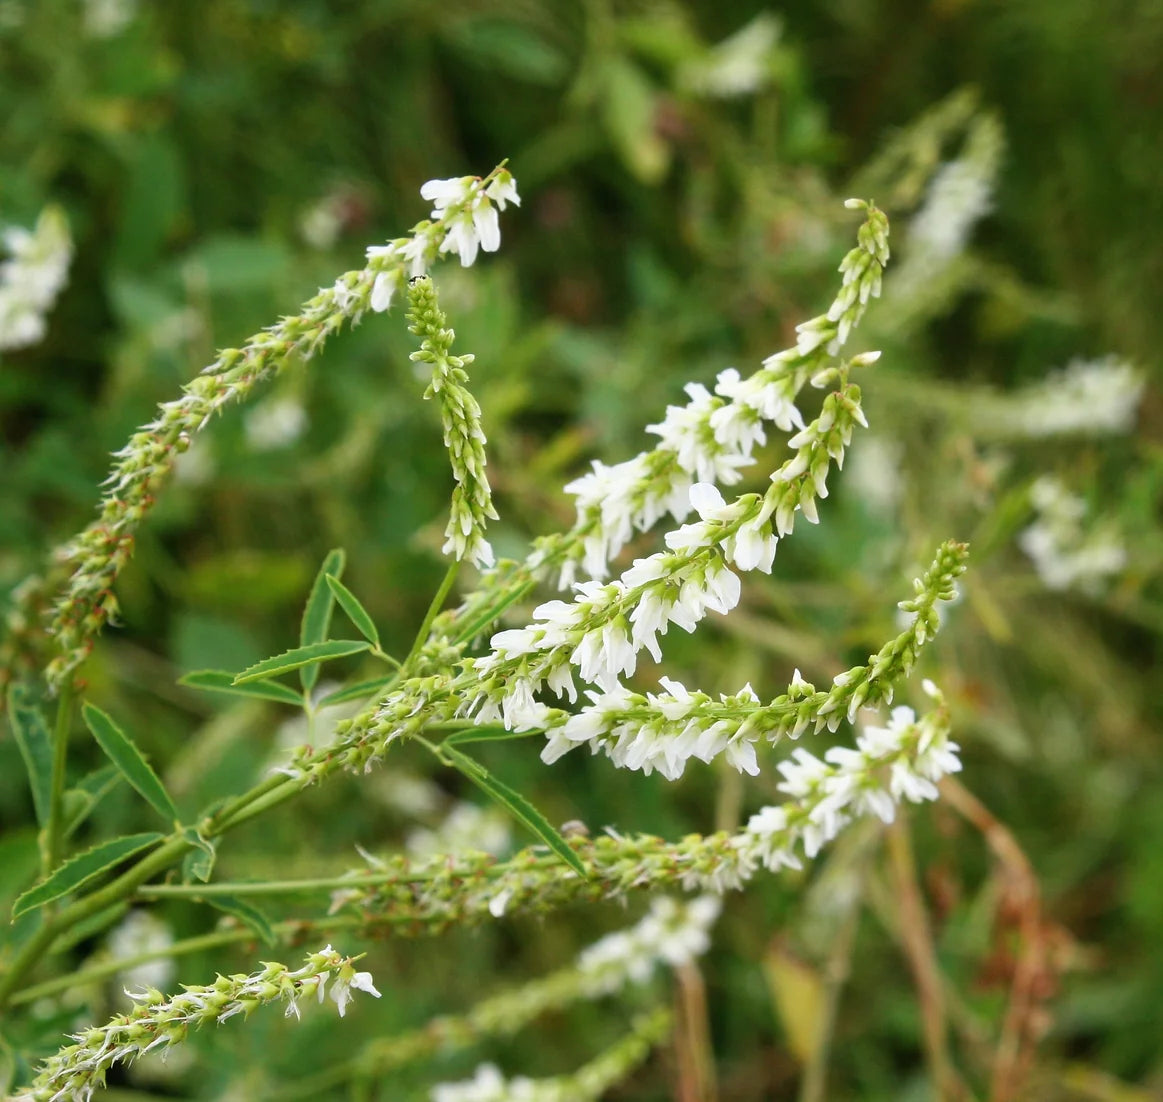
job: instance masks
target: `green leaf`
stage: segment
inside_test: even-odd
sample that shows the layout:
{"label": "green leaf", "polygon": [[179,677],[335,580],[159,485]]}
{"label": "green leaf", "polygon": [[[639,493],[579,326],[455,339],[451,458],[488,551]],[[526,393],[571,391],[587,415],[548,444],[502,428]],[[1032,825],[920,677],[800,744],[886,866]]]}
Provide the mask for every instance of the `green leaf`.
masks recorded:
{"label": "green leaf", "polygon": [[514,731],[499,725],[483,725],[454,731],[440,745],[444,747],[476,742],[497,741],[525,738],[544,733],[537,730]]}
{"label": "green leaf", "polygon": [[109,764],[85,777],[64,794],[65,826],[65,838],[71,836],[103,798],[122,781],[122,774],[116,765]]}
{"label": "green leaf", "polygon": [[329,706],[355,700],[359,700],[387,687],[395,680],[394,675],[381,678],[360,682],[328,694],[319,701],[319,707]]}
{"label": "green leaf", "polygon": [[161,833],[151,832],[121,837],[103,843],[70,859],[56,869],[50,877],[19,896],[13,906],[12,913],[13,918],[71,892],[123,862],[131,856],[153,845],[165,837]]}
{"label": "green leaf", "polygon": [[131,786],[169,823],[174,823],[180,818],[176,806],[157,775],[130,739],[107,714],[87,701],[82,708],[83,717],[92,734],[107,756],[114,763]]}
{"label": "green leaf", "polygon": [[212,872],[216,858],[217,849],[215,844],[201,836],[195,828],[187,827],[182,830],[182,838],[194,848],[185,855],[182,864],[183,881],[187,883],[195,879],[203,883],[208,881]]}
{"label": "green leaf", "polygon": [[259,908],[237,897],[228,895],[214,895],[199,898],[204,902],[218,909],[237,918],[257,935],[266,945],[274,945],[277,941],[271,922]]}
{"label": "green leaf", "polygon": [[467,627],[461,630],[453,640],[457,644],[469,641],[485,630],[494,622],[513,604],[522,598],[533,589],[535,584],[532,580],[515,589],[495,605],[490,607]]}
{"label": "green leaf", "polygon": [[[341,578],[345,564],[345,552],[340,548],[331,550],[325,558],[313,583],[302,617],[300,635],[300,648],[323,642],[328,636],[334,600],[331,590],[326,583],[327,576]],[[312,665],[304,668],[300,676],[302,686],[305,692],[310,692],[316,684],[319,672],[318,667]]]}
{"label": "green leaf", "polygon": [[367,641],[333,640],[303,646],[265,660],[252,666],[235,676],[233,683],[237,685],[273,677],[309,665],[316,666],[321,662],[362,652],[368,650],[370,645]]}
{"label": "green leaf", "polygon": [[8,696],[9,724],[26,768],[38,823],[43,827],[48,823],[52,778],[52,737],[42,713],[34,703],[25,687],[13,684]]}
{"label": "green leaf", "polygon": [[374,647],[379,648],[380,642],[378,631],[371,617],[351,591],[332,575],[327,575],[325,580],[333,595],[356,628]]}
{"label": "green leaf", "polygon": [[287,686],[273,682],[257,682],[253,684],[234,685],[234,675],[227,671],[219,670],[201,670],[191,672],[180,678],[178,684],[210,691],[254,698],[266,699],[301,707],[303,703],[301,695]]}
{"label": "green leaf", "polygon": [[440,747],[440,753],[455,767],[493,799],[503,806],[583,877],[588,877],[588,873],[580,859],[557,830],[548,821],[526,798],[493,776],[483,765],[446,743]]}

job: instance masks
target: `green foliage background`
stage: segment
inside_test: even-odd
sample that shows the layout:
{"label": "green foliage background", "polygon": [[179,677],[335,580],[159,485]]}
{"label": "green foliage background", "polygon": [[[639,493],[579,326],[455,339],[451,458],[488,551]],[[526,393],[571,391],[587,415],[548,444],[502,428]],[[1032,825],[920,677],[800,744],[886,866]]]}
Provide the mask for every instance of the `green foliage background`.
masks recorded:
{"label": "green foliage background", "polygon": [[[874,158],[928,107],[969,85],[1008,143],[991,215],[978,227],[965,266],[906,322],[894,315],[891,278],[860,339],[886,353],[864,382],[870,422],[900,454],[902,497],[887,513],[839,478],[820,525],[781,547],[773,577],[750,582],[737,616],[668,645],[669,671],[709,691],[779,692],[796,665],[819,683],[894,633],[893,604],[942,538],[971,540],[971,574],[925,669],[951,694],[970,788],[1014,834],[1041,880],[1051,953],[1030,1097],[1134,1100],[1161,1089],[1159,992],[1163,989],[1163,804],[1159,794],[1160,530],[1159,289],[1163,284],[1163,9],[1153,2],[915,0],[794,2],[772,11],[780,29],[763,90],[728,100],[696,95],[688,79],[709,48],[766,9],[756,4],[369,0],[147,4],[113,37],[85,33],[80,0],[0,4],[0,221],[28,225],[48,200],[64,205],[77,253],[45,342],[0,362],[0,588],[7,592],[90,517],[109,453],[213,357],[361,262],[363,246],[398,234],[427,212],[416,190],[428,178],[484,172],[508,156],[525,203],[502,217],[503,248],[466,273],[446,265],[437,277],[484,412],[499,512],[493,545],[510,556],[572,516],[558,488],[592,458],[625,459],[685,384],[792,344],[795,325],[825,308],[854,225],[839,201],[863,187],[905,226],[925,157],[879,171]],[[437,422],[407,358],[413,344],[398,310],[336,340],[320,361],[290,367],[257,402],[291,398],[307,409],[307,431],[288,448],[256,450],[236,409],[202,434],[198,467],[176,480],[143,530],[120,588],[124,614],[83,671],[94,701],[126,718],[184,808],[236,790],[266,767],[286,708],[206,697],[175,686],[182,672],[207,667],[238,669],[292,644],[310,579],[330,546],[348,549],[346,581],[377,618],[388,650],[404,651],[444,570],[438,552],[449,485]],[[809,877],[767,878],[728,902],[705,971],[721,1099],[794,1098],[798,1071],[792,1027],[772,992],[800,964],[816,983],[835,943],[837,886],[858,877],[864,903],[833,1045],[830,1099],[926,1099],[917,999],[897,942],[899,916],[878,840],[856,838]],[[295,1027],[272,1015],[198,1039],[199,1073],[167,1072],[180,1097],[277,1096],[276,1086],[350,1055],[360,1040],[466,1007],[483,991],[549,970],[621,914],[573,912],[370,949],[383,998],[338,1026],[320,1014]],[[909,816],[964,1075],[984,1095],[991,1044],[1002,1024],[1017,934],[1006,922],[1007,888],[979,835],[941,805]],[[574,755],[547,770],[525,742],[492,748],[487,763],[551,817],[673,836],[730,824],[774,795],[774,767],[749,784],[704,767],[674,785]],[[430,772],[408,748],[370,777],[341,779],[248,827],[222,851],[217,876],[310,875],[356,864],[353,846],[395,850],[411,826],[387,795],[392,771]],[[1113,353],[1132,359],[1150,376],[1136,433],[1113,440],[1003,441],[991,432],[988,400],[1069,361]],[[1130,565],[1102,597],[1048,593],[1013,540],[1029,520],[1026,487],[1038,473],[1056,472],[1124,533]],[[485,1057],[516,1073],[550,1074],[579,1064],[625,1027],[620,1014],[596,1006],[554,1018],[517,1039],[416,1074],[416,1084],[463,1074]],[[0,738],[0,895],[16,894],[35,860],[31,806],[12,739]],[[47,1044],[77,1014],[108,1014],[118,998],[111,985],[42,1018],[9,1043]],[[100,806],[92,833],[141,830],[147,813],[122,792]],[[329,196],[339,232],[321,248],[304,239],[304,215]],[[665,1058],[625,1086],[620,1098],[666,1097]],[[195,983],[254,956],[184,958],[178,977]],[[181,935],[214,921],[195,905],[160,909]],[[442,774],[448,798],[476,796]]]}

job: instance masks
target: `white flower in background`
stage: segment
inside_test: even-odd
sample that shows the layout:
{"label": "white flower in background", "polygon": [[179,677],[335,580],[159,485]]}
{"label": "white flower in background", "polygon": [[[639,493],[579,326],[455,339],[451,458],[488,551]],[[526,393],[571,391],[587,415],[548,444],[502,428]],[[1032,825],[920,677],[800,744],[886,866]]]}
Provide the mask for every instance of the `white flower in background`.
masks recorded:
{"label": "white flower in background", "polygon": [[349,184],[339,183],[300,213],[298,227],[300,235],[307,244],[319,251],[333,248],[347,224],[360,221],[365,205],[357,188]]}
{"label": "white flower in background", "polygon": [[633,927],[607,935],[583,950],[578,959],[578,968],[586,978],[586,990],[591,998],[621,990],[628,982],[643,983],[650,979],[659,964],[678,967],[704,954],[710,946],[710,930],[720,914],[721,902],[717,896],[705,895],[688,902],[663,896],[653,901],[648,914]]}
{"label": "white flower in background", "polygon": [[934,174],[924,206],[913,217],[908,233],[910,247],[940,261],[947,261],[963,251],[971,229],[991,208],[992,178],[971,160],[955,160],[945,164]]}
{"label": "white flower in background", "polygon": [[1082,498],[1069,492],[1059,479],[1044,475],[1031,486],[1031,500],[1038,518],[1018,535],[1018,544],[1031,560],[1039,576],[1047,587],[1053,590],[1077,589],[1091,594],[1100,592],[1105,583],[1122,572],[1127,562],[1126,548],[1116,530],[1109,524],[1086,524],[1087,507]]}
{"label": "white flower in background", "polygon": [[1071,362],[1067,367],[1049,374],[1044,380],[1008,395],[998,409],[989,411],[995,425],[1034,438],[1071,434],[1092,435],[1129,432],[1133,427],[1145,382],[1143,375],[1128,363],[1113,355],[1099,360]]}
{"label": "white flower in background", "polygon": [[[148,953],[164,951],[174,943],[173,933],[169,925],[148,911],[133,908],[108,936],[107,948],[115,959],[130,958]],[[174,977],[176,969],[173,960],[164,958],[131,966],[118,974],[118,982],[121,987],[165,989]]]}
{"label": "white flower in background", "polygon": [[456,803],[443,821],[433,829],[417,828],[408,834],[405,844],[406,851],[413,857],[424,858],[444,853],[485,852],[498,856],[511,849],[511,833],[508,816],[499,808],[492,806],[484,807],[465,801]]}
{"label": "white flower in background", "polygon": [[861,436],[853,445],[853,455],[847,474],[849,491],[854,498],[865,503],[872,512],[887,517],[894,516],[903,492],[902,471],[903,447],[898,441],[874,433]]}
{"label": "white flower in background", "polygon": [[245,418],[245,430],[247,440],[252,449],[259,452],[276,450],[289,447],[301,437],[308,425],[308,415],[302,403],[294,397],[284,396],[267,399],[248,412]]}
{"label": "white flower in background", "polygon": [[771,13],[761,13],[732,35],[711,48],[705,56],[684,65],[677,76],[680,87],[704,96],[723,98],[737,97],[759,92],[770,83],[772,72],[771,61],[781,28],[779,20]]}
{"label": "white flower in background", "polygon": [[63,212],[54,206],[44,208],[33,231],[13,226],[5,228],[0,236],[8,256],[0,265],[0,350],[28,347],[39,342],[47,332],[45,318],[65,283],[72,256],[72,242]]}
{"label": "white flower in background", "polygon": [[119,34],[132,22],[138,11],[138,0],[84,0],[84,29],[93,38],[110,38]]}
{"label": "white flower in background", "polygon": [[193,487],[202,486],[209,482],[215,473],[216,465],[211,445],[207,439],[197,442],[177,458],[174,464],[174,478],[177,483]]}
{"label": "white flower in background", "polygon": [[399,769],[378,773],[372,790],[384,805],[408,818],[413,819],[436,815],[445,798],[443,790],[429,778]]}

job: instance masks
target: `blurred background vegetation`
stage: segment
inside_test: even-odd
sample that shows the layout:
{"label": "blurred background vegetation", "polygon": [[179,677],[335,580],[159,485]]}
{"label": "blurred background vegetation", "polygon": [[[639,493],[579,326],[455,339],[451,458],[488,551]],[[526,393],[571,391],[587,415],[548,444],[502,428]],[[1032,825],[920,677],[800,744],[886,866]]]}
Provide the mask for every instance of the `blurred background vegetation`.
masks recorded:
{"label": "blurred background vegetation", "polygon": [[[44,342],[0,358],[0,591],[8,592],[89,519],[108,456],[222,346],[239,344],[427,213],[416,189],[428,178],[484,172],[508,156],[525,202],[503,216],[501,253],[437,274],[461,352],[472,351],[500,514],[493,546],[519,558],[533,537],[572,519],[560,486],[593,458],[626,459],[683,386],[793,344],[795,324],[825,309],[856,224],[842,198],[874,197],[894,219],[894,268],[857,341],[886,353],[863,381],[871,424],[815,528],[782,546],[772,578],[750,579],[737,615],[668,645],[667,671],[708,691],[780,692],[796,666],[818,684],[895,634],[894,604],[943,538],[969,539],[974,553],[961,600],[924,665],[953,699],[968,788],[995,818],[986,834],[946,804],[910,813],[907,860],[877,832],[854,832],[808,875],[762,878],[727,904],[703,972],[719,1099],[796,1098],[810,1038],[803,1021],[841,975],[826,1098],[884,1100],[932,1098],[902,885],[919,884],[947,997],[953,1059],[973,1094],[986,1098],[999,1046],[1014,1045],[1029,1062],[1009,1097],[1132,1101],[1163,1097],[1163,821],[1158,674],[1163,627],[1159,349],[1163,344],[1163,7],[1153,0],[832,0],[784,3],[425,0],[205,0],[197,5],[104,0],[0,1],[0,223],[30,226],[47,202],[64,208],[77,252]],[[413,345],[399,312],[370,319],[203,432],[142,534],[119,587],[124,616],[83,670],[93,700],[126,719],[185,807],[243,788],[304,733],[282,706],[208,697],[175,684],[190,669],[241,667],[293,644],[307,587],[329,547],[348,549],[347,582],[379,620],[387,647],[405,651],[438,579],[448,481],[437,421],[407,358]],[[609,907],[369,949],[383,999],[338,1026],[320,1014],[294,1026],[270,1015],[196,1039],[197,1075],[180,1058],[121,1077],[122,1089],[191,1098],[278,1097],[279,1085],[344,1058],[371,1037],[467,1007],[480,993],[548,970],[623,915]],[[217,876],[310,875],[356,864],[355,843],[379,851],[452,845],[448,812],[501,849],[524,844],[458,783],[406,748],[370,777],[340,779],[243,830],[221,853]],[[773,767],[752,783],[706,768],[672,784],[573,755],[546,770],[530,744],[509,743],[488,754],[488,764],[551,816],[668,835],[732,825],[776,794]],[[598,1005],[554,1017],[511,1040],[367,1090],[389,1099],[492,1058],[508,1071],[548,1075],[577,1065],[625,1029],[623,1012]],[[1038,431],[1039,381],[1071,361],[1112,356],[1134,363],[1148,384],[1129,428]],[[1102,577],[1051,589],[1021,546],[1039,508],[1031,485],[1053,476],[1126,560]],[[963,251],[926,270],[907,229],[941,163],[976,154],[998,163],[990,208]],[[0,895],[19,891],[36,863],[31,809],[12,739],[0,738]],[[121,1000],[115,983],[46,1006],[7,1045],[47,1046],[76,1020],[108,1014]],[[615,1096],[669,1098],[675,1061],[662,1055]],[[93,816],[93,833],[141,829],[137,804],[114,791]],[[222,952],[182,959],[176,978],[194,983],[254,959]],[[205,930],[215,917],[188,903],[153,912],[179,937]],[[70,951],[77,960],[110,951],[97,934]],[[1020,852],[1040,885],[1039,910]]]}

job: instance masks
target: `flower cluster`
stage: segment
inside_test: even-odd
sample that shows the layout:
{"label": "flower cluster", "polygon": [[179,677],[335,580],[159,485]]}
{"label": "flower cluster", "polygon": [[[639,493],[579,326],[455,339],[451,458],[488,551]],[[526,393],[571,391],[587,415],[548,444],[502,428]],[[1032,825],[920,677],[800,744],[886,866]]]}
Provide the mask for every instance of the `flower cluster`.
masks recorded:
{"label": "flower cluster", "polygon": [[499,239],[494,208],[518,201],[512,176],[501,167],[482,180],[470,177],[459,181],[431,181],[421,190],[424,197],[438,199],[432,219],[417,224],[410,236],[368,249],[366,267],[347,273],[307,302],[299,312],[252,336],[241,348],[226,349],[186,387],[183,396],[161,405],[157,417],[134,433],[127,446],[117,453],[98,519],[56,554],[72,575],[58,603],[51,627],[59,653],[47,670],[48,682],[57,689],[88,654],[94,638],[119,607],[111,587],[133,553],[134,534],[176,461],[217,411],[246,397],[257,384],[281,370],[294,357],[309,358],[348,323],[357,323],[367,310],[386,311],[395,293],[410,276],[423,275],[442,253],[455,248],[464,263],[470,263],[477,251],[468,244],[477,238],[486,249],[495,248]]}
{"label": "flower cluster", "polygon": [[443,552],[459,560],[467,558],[477,566],[493,564],[493,552],[484,534],[488,519],[497,518],[486,473],[485,436],[482,430],[480,406],[467,387],[468,376],[465,368],[475,360],[472,355],[453,356],[451,350],[454,332],[446,327],[446,317],[439,307],[434,285],[429,277],[419,277],[412,280],[408,290],[410,331],[423,339],[421,349],[411,355],[412,361],[429,365],[433,377],[423,397],[437,399],[440,406],[444,445],[448,450],[455,483]]}
{"label": "flower cluster", "polygon": [[342,1017],[355,989],[380,997],[368,972],[356,972],[351,958],[345,958],[329,946],[309,956],[302,967],[293,971],[278,962],[266,963],[260,972],[220,977],[210,986],[186,986],[182,994],[167,998],[155,988],[132,995],[136,1005],[130,1013],[116,1016],[105,1025],[87,1029],[73,1036],[75,1044],[65,1047],[48,1059],[31,1085],[15,1097],[15,1102],[56,1102],[63,1099],[86,1102],[104,1082],[107,1071],[116,1063],[130,1062],[155,1049],[163,1050],[185,1040],[191,1028],[224,1021],[238,1014],[247,1016],[261,1005],[281,1000],[287,1004],[287,1014],[299,1017],[299,999],[315,997],[322,1002],[330,982],[330,994]]}
{"label": "flower cluster", "polygon": [[1038,514],[1037,519],[1019,534],[1018,543],[1032,561],[1039,576],[1047,587],[1053,590],[1077,589],[1090,593],[1098,592],[1109,579],[1119,574],[1126,567],[1126,550],[1117,532],[1109,525],[1086,525],[1086,501],[1071,492],[1056,478],[1044,475],[1031,486],[1031,501]]}
{"label": "flower cluster", "polygon": [[781,29],[780,21],[771,12],[762,12],[733,34],[707,50],[703,55],[685,63],[678,72],[677,84],[682,89],[707,98],[733,98],[757,93],[770,83],[774,73],[773,63]]}
{"label": "flower cluster", "polygon": [[988,405],[989,430],[1033,438],[1073,434],[1096,436],[1109,433],[1126,433],[1133,426],[1144,385],[1144,378],[1132,365],[1114,356],[1092,361],[1076,360],[1037,383],[1006,396],[1001,402]]}
{"label": "flower cluster", "polygon": [[827,495],[826,479],[833,461],[840,465],[855,426],[867,423],[861,410],[859,388],[848,381],[846,367],[822,373],[837,376],[838,387],[825,398],[819,417],[788,441],[796,453],[774,473],[767,494],[746,493],[728,504],[710,483],[695,483],[687,496],[701,519],[666,534],[667,550],[638,560],[618,579],[605,584],[595,581],[578,583],[573,601],[554,600],[537,607],[531,625],[492,636],[492,653],[471,663],[480,688],[465,712],[484,722],[501,721],[513,728],[543,727],[547,721],[547,709],[533,698],[542,686],[576,701],[575,669],[581,679],[609,692],[636,669],[639,653],[646,649],[657,661],[661,656],[657,638],[673,624],[691,633],[708,612],[728,613],[739,601],[741,584],[735,569],[770,571],[778,538],[793,531],[796,511],[817,522],[816,497]]}
{"label": "flower cluster", "polygon": [[940,548],[931,566],[915,583],[915,595],[898,605],[909,619],[904,631],[869,659],[868,663],[838,674],[829,690],[820,692],[801,678],[798,669],[785,694],[763,705],[749,684],[734,695],[721,695],[718,701],[669,678],[661,678],[662,692],[639,694],[619,685],[607,691],[586,692],[592,704],[573,715],[553,711],[549,717],[542,759],[549,764],[581,743],[606,754],[619,767],[659,772],[670,780],[680,776],[691,757],[708,762],[724,753],[731,766],[754,775],[759,771],[754,744],[765,738],[773,743],[784,737],[797,738],[806,730],[835,729],[845,714],[851,723],[859,708],[891,702],[895,684],[910,673],[920,650],[939,628],[938,604],[956,597],[956,580],[965,570],[967,546],[950,541]]}
{"label": "flower cluster", "polygon": [[865,210],[866,218],[858,233],[858,244],[842,259],[842,288],[827,313],[798,326],[797,347],[769,356],[758,371],[745,378],[733,367],[719,374],[714,395],[697,382],[687,385],[688,403],[669,407],[662,422],[648,427],[660,440],[653,449],[611,467],[596,461],[591,472],[565,487],[576,498],[577,518],[566,547],[558,552],[562,589],[572,583],[579,565],[593,580],[607,577],[609,564],[636,531],[646,531],[668,514],[681,523],[693,507],[688,493],[696,481],[731,484],[740,480],[740,469],[751,463],[754,446],[765,441],[767,423],[785,432],[804,425],[794,400],[809,379],[823,386],[827,380],[818,376],[844,345],[873,297],[879,296],[883,269],[888,260],[888,221],[875,206],[849,199],[848,207]]}
{"label": "flower cluster", "polygon": [[[520,200],[512,175],[502,165],[485,178],[471,177],[430,180],[420,188],[421,197],[434,203],[430,218],[414,227],[410,235],[367,250],[369,267],[376,269],[368,305],[377,312],[386,311],[407,280],[425,275],[439,254],[456,251],[464,267],[472,266],[481,247],[487,252],[497,251],[500,244],[498,209],[503,211],[509,202],[519,206]],[[345,297],[362,289],[349,273],[336,282],[335,289]]]}
{"label": "flower cluster", "polygon": [[14,226],[3,229],[2,240],[9,257],[0,264],[0,350],[22,348],[39,343],[46,331],[45,317],[65,283],[72,254],[72,243],[65,216],[59,208],[51,206],[43,210],[33,231]]}
{"label": "flower cluster", "polygon": [[[948,718],[943,706],[918,720],[910,707],[895,707],[887,727],[866,726],[856,740],[856,749],[834,746],[821,760],[799,746],[791,759],[778,765],[784,781],[777,787],[792,798],[788,803],[766,807],[751,818],[739,843],[743,863],[758,863],[770,870],[802,867],[801,855],[811,859],[853,819],[873,815],[889,824],[901,800],[917,803],[938,798],[937,781],[960,770],[959,747],[949,739]],[[924,689],[940,702],[940,692],[926,680]]]}
{"label": "flower cluster", "polygon": [[1000,124],[991,115],[983,115],[976,120],[970,130],[961,156],[942,165],[933,176],[923,206],[914,216],[909,227],[909,253],[896,278],[903,280],[905,271],[912,275],[914,265],[937,266],[962,253],[972,227],[991,209],[991,196],[1003,146]]}
{"label": "flower cluster", "polygon": [[610,934],[591,945],[579,957],[578,968],[585,981],[585,989],[590,996],[617,991],[629,981],[642,983],[648,980],[659,963],[677,967],[705,953],[710,944],[709,930],[719,915],[720,901],[716,896],[706,895],[685,903],[666,896],[656,899],[645,917],[632,928]]}
{"label": "flower cluster", "polygon": [[1002,155],[1004,140],[1000,123],[992,114],[984,113],[972,118],[959,156],[939,166],[930,179],[924,201],[911,220],[905,257],[892,278],[891,291],[894,300],[893,327],[900,329],[910,329],[943,305],[972,274],[972,268],[961,258],[973,228],[991,210],[991,198]]}
{"label": "flower cluster", "polygon": [[788,802],[760,810],[737,834],[692,835],[674,843],[650,836],[571,837],[571,844],[587,868],[586,879],[542,847],[531,847],[500,863],[487,854],[466,854],[416,864],[390,857],[373,874],[364,869],[351,873],[351,883],[332,894],[332,911],[351,908],[363,918],[368,935],[385,928],[397,934],[430,934],[516,913],[544,913],[570,903],[623,898],[629,891],[674,888],[718,892],[741,887],[760,868],[797,867],[853,819],[870,814],[889,819],[902,799],[914,802],[935,799],[940,778],[960,769],[957,745],[949,739],[948,714],[935,687],[926,681],[926,690],[939,700],[937,708],[917,720],[907,706],[895,709],[887,727],[866,727],[857,740],[857,749],[834,748],[821,761],[800,748],[781,766]]}
{"label": "flower cluster", "polygon": [[[561,1010],[577,1002],[615,994],[630,984],[648,981],[659,964],[680,965],[705,952],[709,945],[709,930],[719,913],[720,903],[716,897],[703,896],[687,902],[664,897],[654,900],[647,915],[631,928],[605,936],[582,951],[574,962],[549,974],[485,998],[461,1015],[435,1017],[420,1028],[373,1040],[358,1055],[354,1063],[369,1074],[385,1075],[400,1067],[432,1056],[466,1048],[490,1037],[511,1036],[550,1010]],[[295,1089],[295,1096],[315,1097],[314,1084],[309,1080]]]}
{"label": "flower cluster", "polygon": [[599,1056],[571,1074],[536,1081],[523,1076],[506,1079],[494,1065],[484,1064],[479,1066],[473,1079],[454,1083],[438,1084],[431,1093],[432,1102],[595,1102],[612,1087],[623,1080],[646,1059],[653,1047],[665,1037],[671,1025],[671,1015],[666,1009],[661,1008],[633,1020],[627,1035]]}

